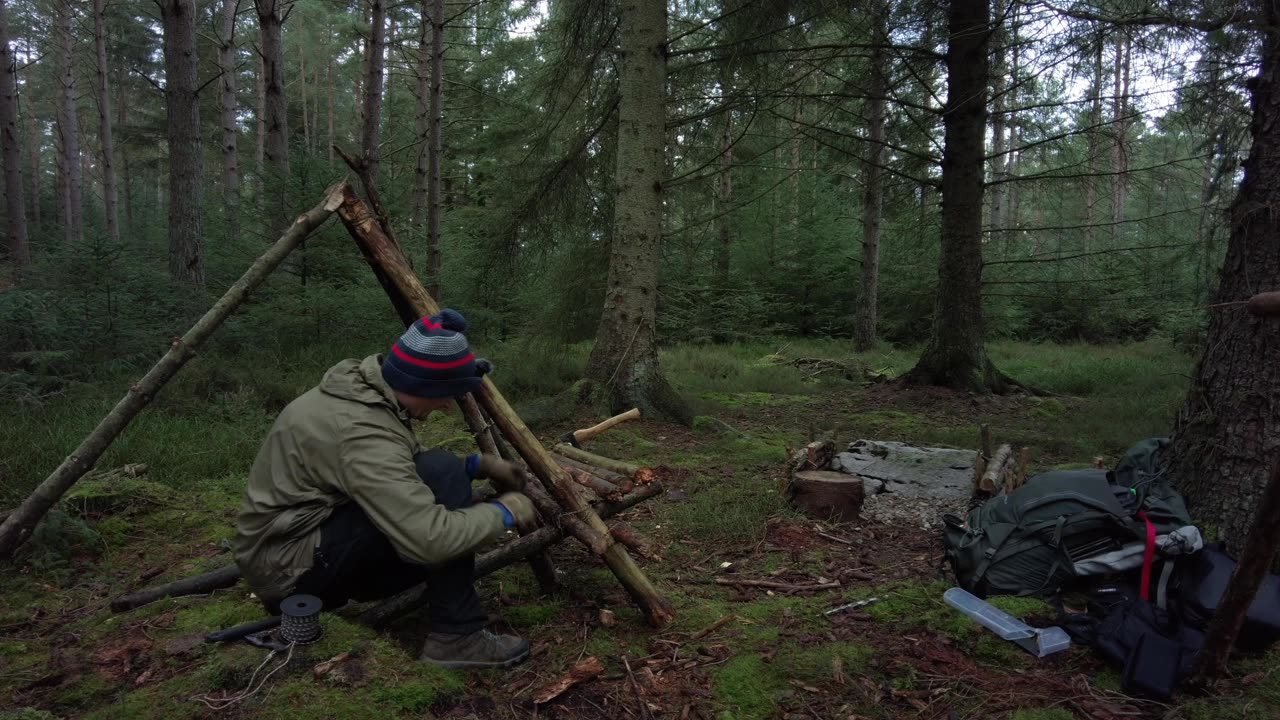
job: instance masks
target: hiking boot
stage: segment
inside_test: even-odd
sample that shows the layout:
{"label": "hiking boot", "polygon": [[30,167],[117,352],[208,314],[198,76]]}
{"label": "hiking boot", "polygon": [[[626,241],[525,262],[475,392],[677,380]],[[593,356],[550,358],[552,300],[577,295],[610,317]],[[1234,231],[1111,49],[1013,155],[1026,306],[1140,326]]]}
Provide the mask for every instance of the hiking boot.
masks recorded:
{"label": "hiking boot", "polygon": [[524,660],[531,654],[528,642],[514,635],[498,635],[483,629],[472,633],[463,635],[434,632],[428,634],[419,660],[443,667],[456,669],[477,668],[507,668]]}

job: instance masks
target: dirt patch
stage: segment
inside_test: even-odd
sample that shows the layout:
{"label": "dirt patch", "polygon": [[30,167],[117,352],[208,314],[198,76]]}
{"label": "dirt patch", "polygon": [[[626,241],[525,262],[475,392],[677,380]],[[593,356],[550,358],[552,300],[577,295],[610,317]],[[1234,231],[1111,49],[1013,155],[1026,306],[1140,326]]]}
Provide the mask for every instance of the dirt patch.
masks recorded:
{"label": "dirt patch", "polygon": [[148,664],[148,654],[153,644],[151,640],[140,634],[108,641],[92,653],[91,660],[95,669],[104,679],[114,682],[120,682],[133,677],[136,670]]}

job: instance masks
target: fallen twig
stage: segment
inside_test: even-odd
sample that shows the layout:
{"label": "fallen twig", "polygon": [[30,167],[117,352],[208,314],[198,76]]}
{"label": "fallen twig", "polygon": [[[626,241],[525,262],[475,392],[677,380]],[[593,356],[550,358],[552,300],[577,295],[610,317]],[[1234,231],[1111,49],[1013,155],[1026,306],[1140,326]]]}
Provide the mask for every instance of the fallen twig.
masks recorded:
{"label": "fallen twig", "polygon": [[554,682],[544,687],[534,695],[533,702],[540,705],[550,702],[561,695],[573,686],[592,679],[603,673],[604,669],[603,665],[597,657],[590,656],[573,667],[563,676]]}
{"label": "fallen twig", "polygon": [[734,614],[729,614],[719,619],[707,627],[697,632],[691,636],[688,641],[693,642],[701,639],[714,632],[727,624],[736,620],[737,616]]}
{"label": "fallen twig", "polygon": [[817,583],[809,585],[798,585],[774,581],[716,577],[714,580],[717,585],[739,586],[746,587],[759,587],[789,592],[813,591],[831,589],[838,589],[842,586],[837,582]]}

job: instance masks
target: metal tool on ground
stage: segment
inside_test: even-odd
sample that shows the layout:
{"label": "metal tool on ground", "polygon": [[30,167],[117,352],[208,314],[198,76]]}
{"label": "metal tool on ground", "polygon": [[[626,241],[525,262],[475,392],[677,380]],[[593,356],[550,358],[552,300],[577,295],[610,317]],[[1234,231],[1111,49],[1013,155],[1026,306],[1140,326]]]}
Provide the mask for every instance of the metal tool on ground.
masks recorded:
{"label": "metal tool on ground", "polygon": [[582,444],[590,440],[615,426],[627,421],[641,418],[641,412],[637,407],[623,413],[613,416],[594,426],[565,433],[559,440],[576,448],[581,448]]}
{"label": "metal tool on ground", "polygon": [[1033,628],[1022,621],[995,607],[961,588],[955,587],[944,592],[944,602],[998,635],[1002,639],[1013,642],[1039,658],[1070,648],[1070,637],[1058,626],[1043,629]]}

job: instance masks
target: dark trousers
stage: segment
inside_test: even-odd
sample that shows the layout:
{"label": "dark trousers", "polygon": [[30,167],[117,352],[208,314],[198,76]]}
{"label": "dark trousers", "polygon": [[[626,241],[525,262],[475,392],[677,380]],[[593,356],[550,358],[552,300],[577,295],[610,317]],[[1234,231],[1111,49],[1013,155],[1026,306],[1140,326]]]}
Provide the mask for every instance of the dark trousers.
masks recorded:
{"label": "dark trousers", "polygon": [[[406,562],[397,555],[391,543],[369,519],[355,501],[340,505],[320,527],[321,539],[316,552],[314,566],[299,578],[294,592],[315,595],[321,599],[325,608],[336,609],[350,600],[367,601],[385,598],[425,581],[427,586],[427,600],[432,631],[465,634],[484,628],[487,618],[473,584],[474,554],[456,558],[442,565],[429,567]],[[452,510],[471,506],[472,488],[462,460],[448,452],[434,450],[416,454],[415,461],[418,475],[433,492],[438,503]]]}

